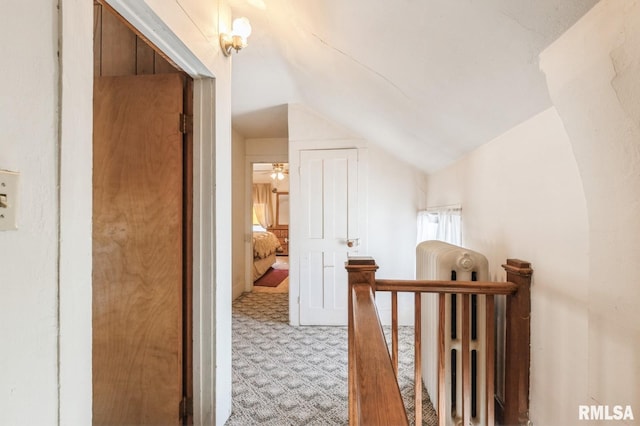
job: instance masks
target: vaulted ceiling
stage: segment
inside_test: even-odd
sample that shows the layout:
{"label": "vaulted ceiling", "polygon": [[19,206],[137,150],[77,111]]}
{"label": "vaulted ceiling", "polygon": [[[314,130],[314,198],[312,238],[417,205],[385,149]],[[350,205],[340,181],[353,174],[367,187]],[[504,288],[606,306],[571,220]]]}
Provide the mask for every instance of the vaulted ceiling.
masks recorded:
{"label": "vaulted ceiling", "polygon": [[287,137],[287,103],[302,103],[355,134],[384,147],[402,159],[427,172],[435,171],[545,109],[551,105],[544,77],[538,66],[538,54],[590,9],[598,0],[249,0],[230,0],[234,16],[248,16],[253,28],[248,47],[233,56],[233,127],[247,138]]}

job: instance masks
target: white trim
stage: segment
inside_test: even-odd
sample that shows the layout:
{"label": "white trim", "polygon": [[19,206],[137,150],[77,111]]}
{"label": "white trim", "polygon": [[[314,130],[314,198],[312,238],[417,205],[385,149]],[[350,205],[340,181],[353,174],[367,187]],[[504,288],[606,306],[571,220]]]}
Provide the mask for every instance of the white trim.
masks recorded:
{"label": "white trim", "polygon": [[253,226],[252,221],[252,195],[253,173],[253,163],[268,163],[279,162],[288,163],[288,154],[263,154],[261,155],[245,155],[245,207],[244,229],[247,234],[247,238],[245,238],[245,285],[244,290],[248,292],[252,291],[253,287],[253,277],[252,268],[253,264],[252,233]]}
{"label": "white trim", "polygon": [[215,364],[215,311],[214,302],[216,290],[215,283],[215,230],[214,226],[215,214],[215,172],[214,168],[215,112],[214,106],[215,94],[215,80],[211,79],[194,80],[194,108],[193,199],[193,375],[194,425],[215,424]]}
{"label": "white trim", "polygon": [[92,134],[93,112],[92,100],[93,82],[93,3],[76,0],[63,0],[59,9],[59,33],[60,59],[58,71],[59,118],[58,189],[59,205],[58,314],[58,411],[57,425],[86,425],[91,423],[92,415],[92,205]]}

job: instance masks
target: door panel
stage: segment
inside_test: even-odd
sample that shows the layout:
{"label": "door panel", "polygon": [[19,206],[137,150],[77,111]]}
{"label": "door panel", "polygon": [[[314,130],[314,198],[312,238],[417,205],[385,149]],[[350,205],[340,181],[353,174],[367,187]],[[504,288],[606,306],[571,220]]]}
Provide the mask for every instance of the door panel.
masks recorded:
{"label": "door panel", "polygon": [[303,230],[301,237],[300,264],[300,323],[304,325],[346,325],[347,317],[347,277],[344,265],[348,254],[357,251],[356,247],[347,247],[348,240],[357,238],[357,184],[358,153],[356,149],[340,149],[338,150],[315,150],[301,151],[300,172]]}
{"label": "door panel", "polygon": [[93,424],[179,424],[179,403],[182,397],[182,365],[183,213],[183,137],[178,124],[183,105],[183,79],[179,74],[150,76],[96,77],[94,91],[93,337]]}

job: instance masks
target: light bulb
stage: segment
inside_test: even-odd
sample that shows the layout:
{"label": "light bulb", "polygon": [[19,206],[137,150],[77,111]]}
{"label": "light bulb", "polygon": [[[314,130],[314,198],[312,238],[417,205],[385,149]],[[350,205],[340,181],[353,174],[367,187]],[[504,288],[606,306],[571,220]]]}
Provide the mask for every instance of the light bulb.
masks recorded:
{"label": "light bulb", "polygon": [[249,20],[245,17],[234,19],[232,27],[232,33],[241,37],[246,40],[251,33],[252,29]]}

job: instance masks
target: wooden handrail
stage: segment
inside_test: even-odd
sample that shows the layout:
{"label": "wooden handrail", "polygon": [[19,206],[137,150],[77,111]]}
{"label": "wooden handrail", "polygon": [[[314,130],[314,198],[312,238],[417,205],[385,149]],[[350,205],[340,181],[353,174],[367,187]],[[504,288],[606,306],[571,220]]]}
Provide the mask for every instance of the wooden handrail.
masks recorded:
{"label": "wooden handrail", "polygon": [[358,390],[355,401],[359,423],[365,425],[408,425],[408,420],[404,407],[396,376],[389,354],[383,331],[379,320],[371,287],[367,284],[356,284],[352,286],[353,310],[353,326],[355,358],[355,382]]}
{"label": "wooden handrail", "polygon": [[469,281],[422,280],[401,280],[375,279],[375,291],[382,291],[408,292],[429,293],[464,294],[478,294],[507,295],[515,293],[518,289],[517,285],[511,282],[491,282]]}
{"label": "wooden handrail", "polygon": [[[421,419],[421,402],[419,398],[422,390],[420,359],[420,293],[439,293],[438,370],[438,413],[445,413],[444,392],[446,381],[444,373],[444,311],[446,294],[461,294],[463,312],[462,343],[462,383],[463,399],[460,414],[464,424],[468,424],[471,416],[468,395],[471,389],[469,371],[469,302],[471,295],[484,295],[486,311],[486,343],[488,348],[485,361],[487,402],[486,409],[486,423],[491,426],[496,421],[501,424],[523,425],[528,423],[530,319],[530,287],[532,270],[529,263],[511,258],[503,266],[507,272],[507,282],[448,281],[444,280],[401,280],[375,279],[375,272],[378,268],[373,259],[367,258],[350,259],[346,267],[349,278],[349,420],[351,425],[370,424],[406,424],[407,417],[397,385],[397,292],[415,292],[416,338],[416,369],[415,373],[416,389],[416,419]],[[504,401],[499,400],[494,393],[494,357],[493,350],[495,343],[494,295],[507,295],[505,350],[505,361],[506,369]],[[376,291],[390,291],[392,295],[392,355],[389,354],[375,306],[374,300]],[[438,424],[444,425],[444,416],[440,416]],[[393,383],[389,383],[389,377],[393,377]]]}

